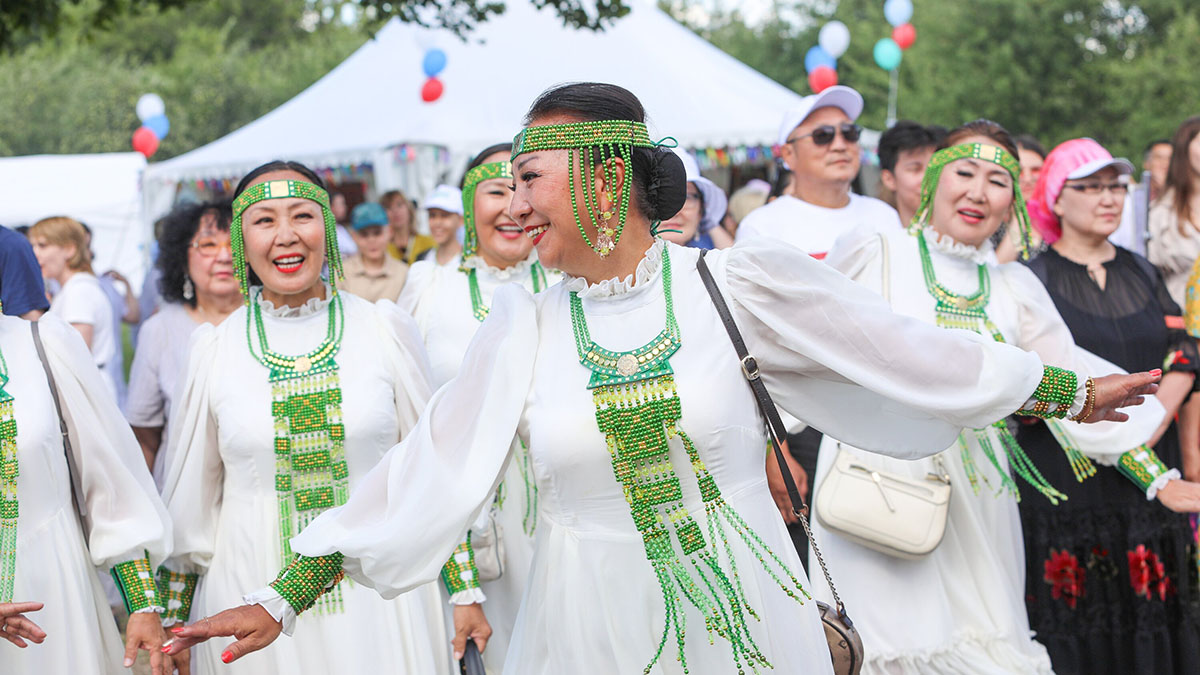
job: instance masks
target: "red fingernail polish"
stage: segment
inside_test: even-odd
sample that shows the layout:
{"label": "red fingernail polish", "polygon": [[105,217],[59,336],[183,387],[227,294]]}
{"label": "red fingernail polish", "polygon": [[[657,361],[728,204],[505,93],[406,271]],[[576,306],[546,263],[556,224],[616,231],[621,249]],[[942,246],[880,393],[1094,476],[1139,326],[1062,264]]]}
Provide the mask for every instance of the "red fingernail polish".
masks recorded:
{"label": "red fingernail polish", "polygon": [[227,650],[221,654],[221,659],[224,663],[228,664],[233,660],[233,656],[232,652]]}
{"label": "red fingernail polish", "polygon": [[161,648],[161,653],[166,653],[170,651],[170,645],[166,645]]}
{"label": "red fingernail polish", "polygon": [[170,632],[177,634],[181,633],[184,627],[178,626],[170,628]]}

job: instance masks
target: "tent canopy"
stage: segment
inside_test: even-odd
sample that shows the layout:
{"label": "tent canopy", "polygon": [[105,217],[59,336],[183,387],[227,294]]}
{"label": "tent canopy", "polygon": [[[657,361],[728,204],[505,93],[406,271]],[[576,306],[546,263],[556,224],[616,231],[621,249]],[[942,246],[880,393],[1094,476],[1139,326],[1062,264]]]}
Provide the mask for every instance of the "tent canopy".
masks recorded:
{"label": "tent canopy", "polygon": [[[631,12],[601,33],[564,28],[554,12],[538,10],[525,0],[509,0],[505,13],[480,25],[465,43],[446,31],[390,21],[374,37],[319,81],[265,116],[205,146],[148,168],[156,182],[235,177],[269,159],[287,158],[325,166],[377,161],[381,150],[401,143],[442,145],[456,157],[467,156],[492,143],[512,139],[530,103],[551,84],[572,81],[614,82],[632,91],[645,105],[653,133],[674,136],[682,146],[771,145],[783,110],[798,105],[799,96],[728,55],[680,25],[648,1],[635,0]],[[447,53],[447,66],[439,76],[446,88],[441,98],[432,104],[421,101],[423,55],[434,46]]]}

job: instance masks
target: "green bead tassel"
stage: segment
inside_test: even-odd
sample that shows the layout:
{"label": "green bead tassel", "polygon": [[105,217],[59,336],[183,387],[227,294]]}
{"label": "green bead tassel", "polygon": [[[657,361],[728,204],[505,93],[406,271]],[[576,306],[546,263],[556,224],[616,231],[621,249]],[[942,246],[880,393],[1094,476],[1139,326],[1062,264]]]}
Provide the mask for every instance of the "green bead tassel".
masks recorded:
{"label": "green bead tassel", "polygon": [[1085,455],[1077,448],[1060,421],[1052,419],[1048,419],[1044,421],[1062,448],[1067,457],[1077,481],[1082,482],[1087,478],[1096,474],[1097,470],[1091,459]]}

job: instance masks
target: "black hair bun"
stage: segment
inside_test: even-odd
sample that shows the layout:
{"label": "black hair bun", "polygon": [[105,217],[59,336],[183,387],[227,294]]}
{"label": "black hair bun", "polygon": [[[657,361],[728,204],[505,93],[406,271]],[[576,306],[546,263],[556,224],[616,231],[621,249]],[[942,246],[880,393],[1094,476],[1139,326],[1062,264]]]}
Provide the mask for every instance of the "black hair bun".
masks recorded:
{"label": "black hair bun", "polygon": [[686,172],[682,161],[671,149],[660,147],[652,151],[649,176],[646,185],[646,194],[651,210],[650,216],[652,220],[664,221],[674,216],[684,205],[686,198]]}

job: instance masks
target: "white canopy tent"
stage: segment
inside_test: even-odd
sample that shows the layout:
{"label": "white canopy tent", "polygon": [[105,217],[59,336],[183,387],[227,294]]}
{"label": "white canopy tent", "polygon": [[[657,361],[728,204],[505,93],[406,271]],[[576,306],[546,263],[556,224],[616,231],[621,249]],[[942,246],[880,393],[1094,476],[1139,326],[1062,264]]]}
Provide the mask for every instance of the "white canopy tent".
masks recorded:
{"label": "white canopy tent", "polygon": [[146,228],[144,224],[140,183],[147,162],[140,153],[129,152],[74,155],[40,155],[0,158],[0,184],[8,198],[0,201],[0,224],[10,227],[30,225],[45,217],[63,215],[82,221],[92,230],[93,267],[98,274],[115,269],[128,278],[135,289],[140,287],[148,259]]}
{"label": "white canopy tent", "polygon": [[[682,146],[772,145],[783,110],[798,105],[799,96],[721,51],[670,18],[647,0],[634,0],[631,12],[601,33],[564,28],[552,10],[538,11],[526,0],[508,0],[506,13],[479,26],[465,43],[446,31],[426,29],[392,20],[376,36],[315,84],[263,117],[207,145],[147,168],[147,217],[157,216],[171,205],[177,183],[209,179],[235,179],[257,165],[275,158],[293,159],[318,167],[370,163],[378,190],[400,187],[413,196],[423,196],[440,180],[455,180],[466,158],[489,144],[513,138],[529,105],[547,86],[568,81],[605,81],[625,86],[641,99],[650,117],[652,134],[673,136]],[[446,92],[433,104],[421,101],[423,55],[434,46],[447,54],[447,66],[440,76]],[[442,151],[395,152],[401,144]]]}

